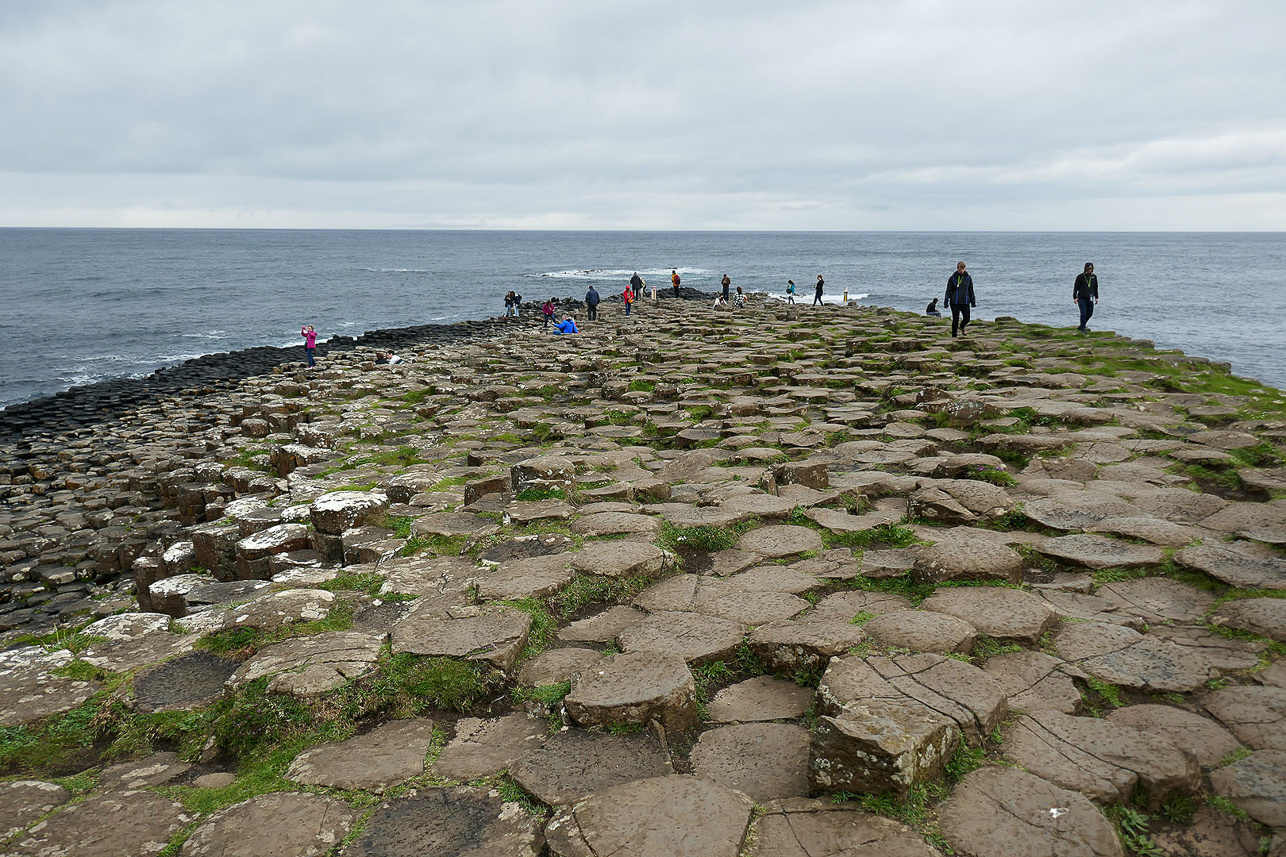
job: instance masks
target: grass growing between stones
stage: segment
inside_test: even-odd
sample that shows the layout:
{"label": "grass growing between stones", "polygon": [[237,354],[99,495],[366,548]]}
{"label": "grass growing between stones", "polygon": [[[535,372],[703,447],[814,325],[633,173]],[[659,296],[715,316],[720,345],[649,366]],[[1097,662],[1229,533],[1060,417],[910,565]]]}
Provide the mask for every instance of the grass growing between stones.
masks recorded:
{"label": "grass growing between stones", "polygon": [[593,575],[577,574],[569,585],[548,600],[549,606],[563,620],[571,619],[589,605],[604,603],[626,603],[655,580],[641,576],[624,579],[610,578]]}
{"label": "grass growing between stones", "polygon": [[875,527],[857,532],[837,533],[822,529],[820,531],[823,541],[827,548],[849,547],[864,548],[881,545],[890,548],[905,548],[917,543],[918,539],[912,529],[896,524],[880,524]]}
{"label": "grass growing between stones", "polygon": [[525,612],[531,617],[531,624],[526,644],[520,656],[521,660],[526,660],[542,652],[554,641],[558,626],[557,622],[550,613],[545,603],[535,598],[526,598],[500,602],[505,605]]}
{"label": "grass growing between stones", "polygon": [[700,550],[712,553],[733,548],[743,534],[757,526],[757,519],[753,519],[726,527],[706,525],[692,527],[678,527],[666,521],[662,522],[659,540],[662,547],[672,551],[685,550]]}
{"label": "grass growing between stones", "polygon": [[1151,816],[1139,810],[1118,804],[1107,808],[1105,814],[1117,829],[1118,835],[1127,852],[1140,857],[1164,857],[1165,853],[1158,847],[1149,834],[1149,827]]}

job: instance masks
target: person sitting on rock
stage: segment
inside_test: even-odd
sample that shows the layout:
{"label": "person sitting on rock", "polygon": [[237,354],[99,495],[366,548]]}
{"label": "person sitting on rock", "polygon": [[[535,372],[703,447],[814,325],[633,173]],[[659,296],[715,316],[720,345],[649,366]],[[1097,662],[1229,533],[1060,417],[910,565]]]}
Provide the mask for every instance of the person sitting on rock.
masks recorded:
{"label": "person sitting on rock", "polygon": [[938,310],[937,305],[938,300],[936,297],[930,301],[925,311],[926,316],[941,317],[941,312]]}
{"label": "person sitting on rock", "polygon": [[733,299],[734,306],[739,309],[746,307],[746,297],[741,287],[739,285],[736,289],[736,293]]}
{"label": "person sitting on rock", "polygon": [[390,351],[382,353],[381,358],[387,365],[396,365],[404,362],[403,358],[397,355],[393,351]]}
{"label": "person sitting on rock", "polygon": [[556,335],[580,333],[573,316],[568,315],[560,322],[554,325],[553,332]]}

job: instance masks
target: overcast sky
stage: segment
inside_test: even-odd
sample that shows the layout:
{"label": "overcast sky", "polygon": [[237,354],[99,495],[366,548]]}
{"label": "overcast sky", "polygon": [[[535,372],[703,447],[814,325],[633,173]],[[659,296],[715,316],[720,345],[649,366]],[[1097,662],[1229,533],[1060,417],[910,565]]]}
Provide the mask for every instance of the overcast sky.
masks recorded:
{"label": "overcast sky", "polygon": [[912,2],[701,0],[617,3],[600,0],[352,0],[158,2],[0,0],[0,226],[40,226],[868,230],[1286,230],[1286,2],[1163,0],[916,0]]}

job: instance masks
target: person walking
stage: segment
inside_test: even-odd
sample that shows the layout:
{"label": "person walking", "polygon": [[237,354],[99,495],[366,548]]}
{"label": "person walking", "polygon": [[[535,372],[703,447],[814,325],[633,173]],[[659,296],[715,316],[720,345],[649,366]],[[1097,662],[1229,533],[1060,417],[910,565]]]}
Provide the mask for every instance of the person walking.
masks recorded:
{"label": "person walking", "polygon": [[795,286],[793,280],[788,280],[786,291],[787,300],[789,304],[794,304]]}
{"label": "person walking", "polygon": [[630,285],[627,285],[622,295],[625,306],[625,314],[628,318],[631,314],[632,304],[635,298],[635,294]]}
{"label": "person walking", "polygon": [[729,299],[729,293],[731,281],[726,272],[722,277],[721,281],[722,291],[722,295],[726,303]]}
{"label": "person walking", "polygon": [[1093,314],[1095,306],[1099,300],[1098,281],[1094,271],[1094,264],[1086,262],[1083,272],[1076,277],[1072,295],[1074,303],[1078,304],[1080,312],[1080,319],[1078,330],[1082,332],[1088,332],[1087,324]]}
{"label": "person walking", "polygon": [[815,306],[819,304],[823,304],[822,298],[824,286],[824,279],[820,273],[817,277],[817,281],[815,287],[815,298],[813,304]]}
{"label": "person walking", "polygon": [[965,264],[962,260],[957,266],[956,272],[948,278],[944,302],[950,306],[952,314],[952,323],[951,334],[953,338],[958,335],[966,335],[966,328],[970,321],[970,308],[976,306],[973,282]]}
{"label": "person walking", "polygon": [[314,327],[310,324],[304,324],[301,329],[301,336],[305,338],[306,368],[315,368],[316,333]]}
{"label": "person walking", "polygon": [[548,328],[549,325],[554,315],[554,311],[553,298],[551,297],[542,305],[543,327]]}
{"label": "person walking", "polygon": [[587,308],[587,320],[597,320],[597,308],[600,301],[600,295],[591,283],[587,292],[585,300]]}
{"label": "person walking", "polygon": [[635,271],[629,282],[630,289],[636,297],[642,294],[645,282],[639,275]]}
{"label": "person walking", "polygon": [[677,273],[677,269],[672,269],[671,282],[673,290],[673,294],[675,298],[679,298],[679,291],[681,282],[681,278]]}

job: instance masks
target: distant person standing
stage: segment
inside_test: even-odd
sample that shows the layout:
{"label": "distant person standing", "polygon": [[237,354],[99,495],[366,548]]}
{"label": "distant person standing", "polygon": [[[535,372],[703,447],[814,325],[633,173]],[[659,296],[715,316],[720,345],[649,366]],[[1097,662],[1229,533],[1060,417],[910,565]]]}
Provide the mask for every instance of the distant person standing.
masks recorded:
{"label": "distant person standing", "polygon": [[721,281],[722,291],[722,295],[725,302],[729,301],[729,293],[731,281],[726,272],[722,277]]}
{"label": "distant person standing", "polygon": [[815,297],[813,305],[823,304],[822,298],[824,287],[824,281],[823,276],[819,274],[817,277],[817,281],[815,287]]}
{"label": "distant person standing", "polygon": [[630,289],[636,297],[642,293],[645,282],[635,271],[629,282]]}
{"label": "distant person standing", "polygon": [[504,299],[505,317],[511,317],[515,315],[514,306],[515,292],[511,290],[506,295]]}
{"label": "distant person standing", "polygon": [[673,290],[673,294],[675,298],[679,298],[679,291],[681,282],[681,278],[677,273],[677,269],[672,269],[671,282]]}
{"label": "distant person standing", "polygon": [[1093,314],[1095,306],[1099,300],[1098,283],[1092,263],[1085,263],[1083,272],[1076,277],[1073,290],[1073,300],[1079,306],[1080,316],[1079,331],[1088,332],[1087,324]]}
{"label": "distant person standing", "polygon": [[520,317],[520,307],[522,300],[522,296],[514,291],[513,294],[513,308],[515,317]]}
{"label": "distant person standing", "polygon": [[794,304],[795,286],[793,280],[788,280],[786,292],[788,303]]}
{"label": "distant person standing", "polygon": [[627,284],[622,296],[625,306],[625,314],[628,318],[631,314],[632,305],[635,299],[635,293],[633,290],[632,286]]}
{"label": "distant person standing", "polygon": [[305,338],[306,368],[315,368],[316,333],[312,324],[304,324],[301,329],[301,336]]}
{"label": "distant person standing", "polygon": [[951,336],[966,335],[966,328],[970,321],[970,308],[976,306],[976,301],[972,279],[968,273],[966,264],[962,261],[957,264],[956,272],[948,278],[944,302],[950,306],[952,314]]}
{"label": "distant person standing", "polygon": [[542,306],[543,326],[547,328],[554,317],[554,310],[553,299],[551,296]]}
{"label": "distant person standing", "polygon": [[587,320],[597,320],[597,308],[600,301],[600,295],[591,283],[587,292],[585,300],[587,308]]}

